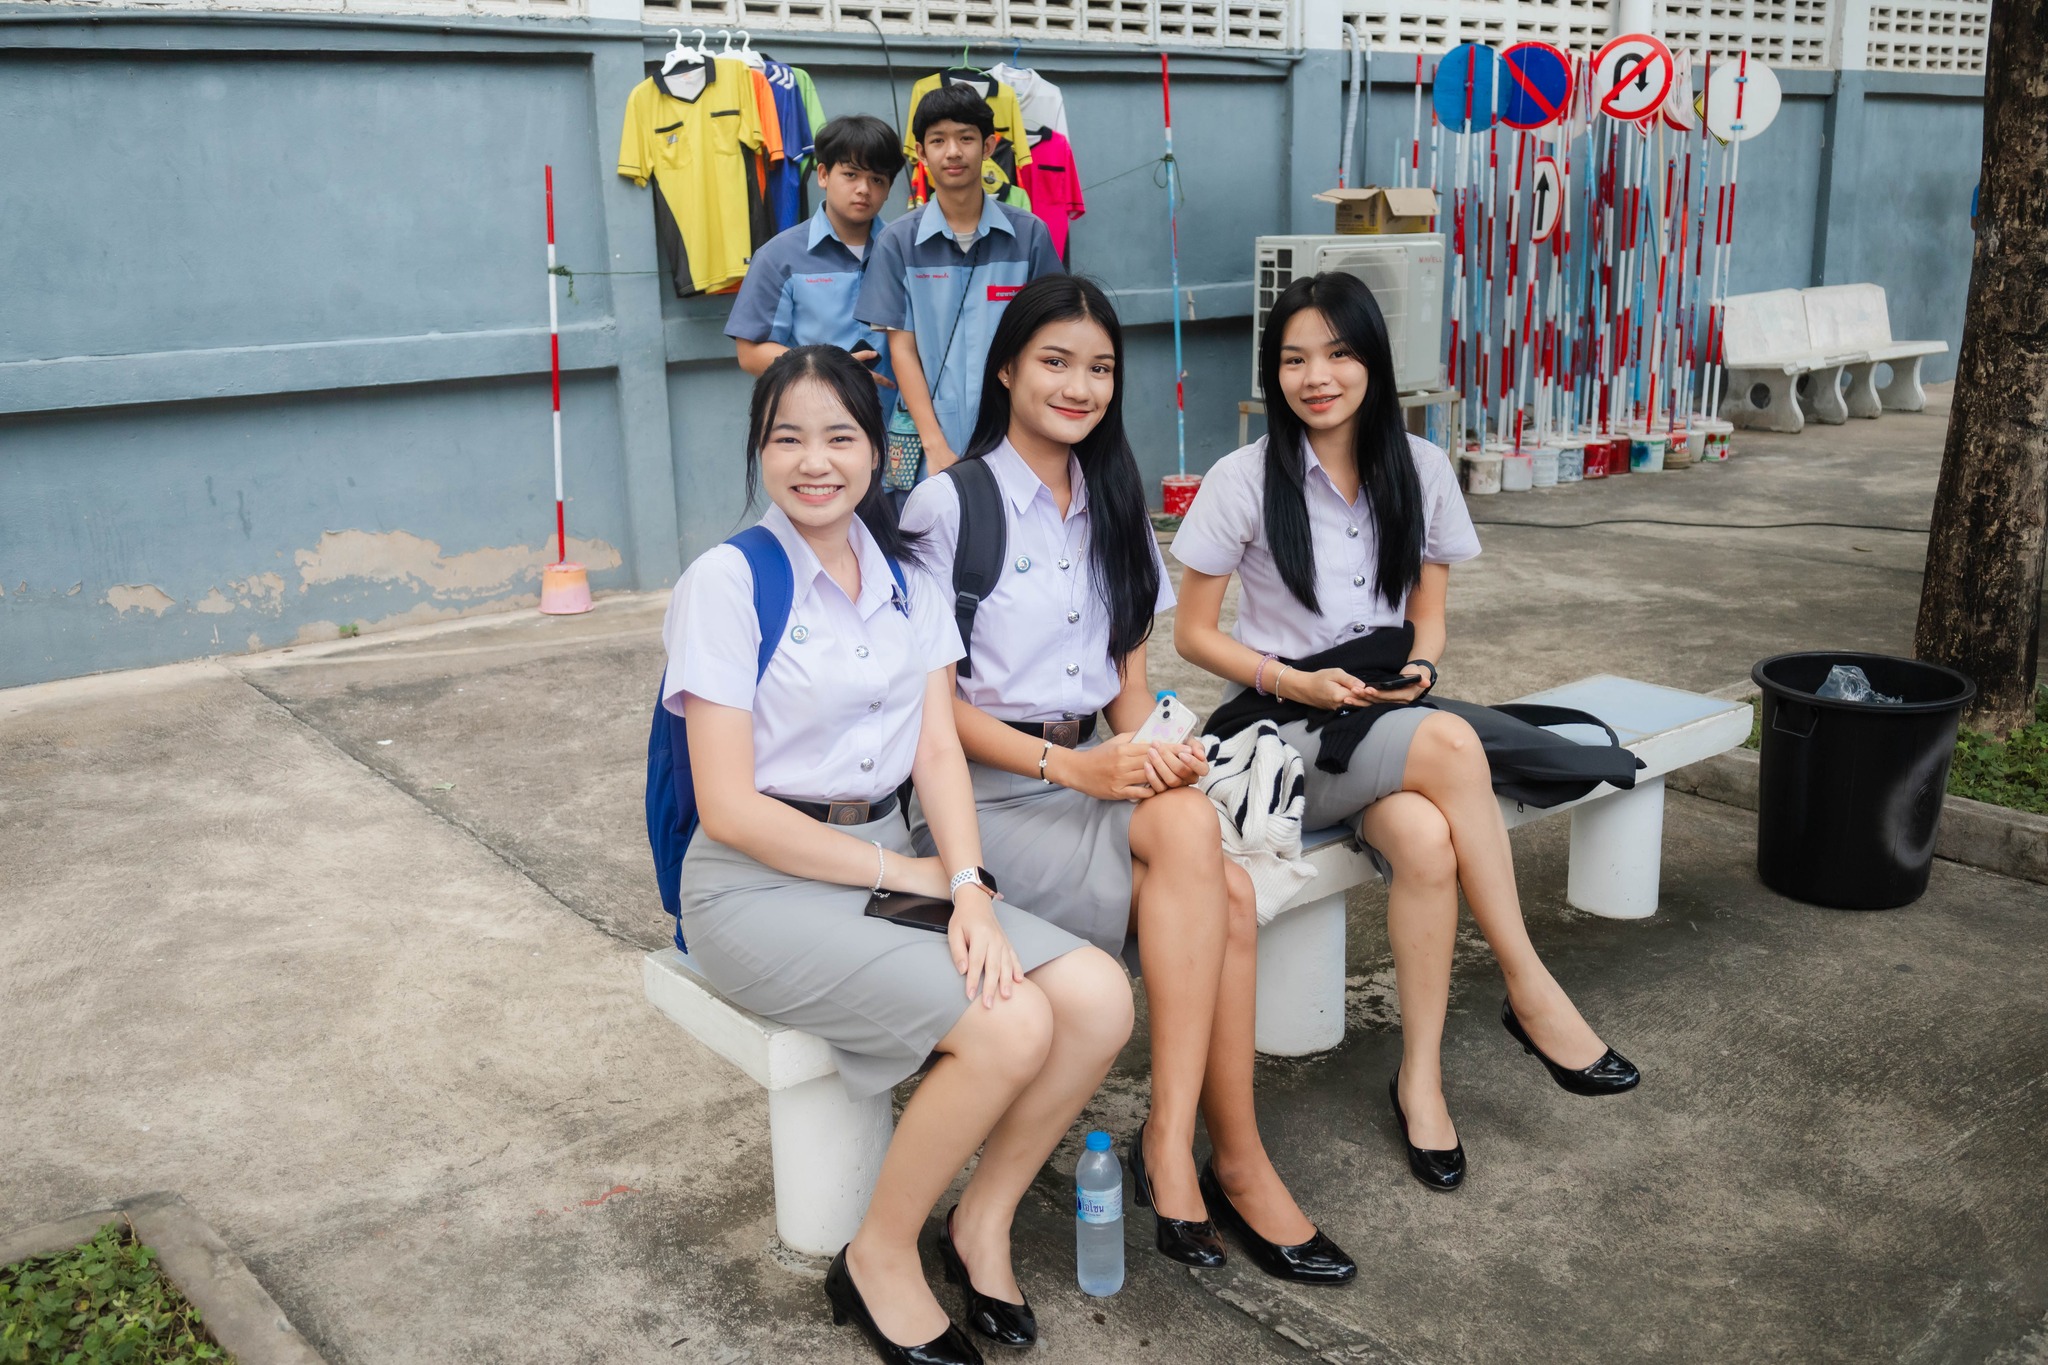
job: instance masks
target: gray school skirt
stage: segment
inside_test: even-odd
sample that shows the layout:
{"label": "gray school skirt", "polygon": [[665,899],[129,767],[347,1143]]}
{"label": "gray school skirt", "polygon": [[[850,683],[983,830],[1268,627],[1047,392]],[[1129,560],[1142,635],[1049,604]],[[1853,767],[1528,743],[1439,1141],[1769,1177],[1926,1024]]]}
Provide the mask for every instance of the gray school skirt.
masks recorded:
{"label": "gray school skirt", "polygon": [[[984,862],[996,879],[1005,900],[1031,906],[1037,916],[1121,958],[1131,920],[1132,874],[1129,832],[1136,803],[1100,800],[1078,791],[970,762]],[[912,838],[919,851],[929,856],[935,849],[916,800],[911,805]],[[1079,746],[1084,750],[1096,747],[1098,740]]]}
{"label": "gray school skirt", "polygon": [[[781,873],[698,832],[681,868],[681,925],[692,959],[729,1000],[759,1015],[824,1038],[832,1045],[846,1092],[854,1100],[881,1093],[914,1074],[970,1004],[944,935],[867,917],[868,888],[818,882]],[[995,904],[998,920],[1026,972],[1085,945],[1080,939],[1017,907],[1029,900],[1004,888],[1006,900]],[[842,831],[909,857],[913,847],[900,812]]]}
{"label": "gray school skirt", "polygon": [[[1311,731],[1304,720],[1278,726],[1280,737],[1303,757],[1305,771],[1303,833],[1343,824],[1357,834],[1358,816],[1373,803],[1402,789],[1406,760],[1418,728],[1435,710],[1417,706],[1389,712],[1375,721],[1353,753],[1345,773],[1329,773],[1315,766],[1321,749],[1320,731]],[[1361,838],[1360,843],[1385,882],[1391,882],[1392,868],[1384,856]],[[1242,687],[1226,688],[1225,701]]]}

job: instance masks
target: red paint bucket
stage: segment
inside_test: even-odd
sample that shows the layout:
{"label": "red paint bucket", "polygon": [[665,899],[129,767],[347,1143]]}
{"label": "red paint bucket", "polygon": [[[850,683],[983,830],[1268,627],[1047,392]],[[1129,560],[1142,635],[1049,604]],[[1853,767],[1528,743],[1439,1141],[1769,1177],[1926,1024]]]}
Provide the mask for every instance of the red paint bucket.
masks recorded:
{"label": "red paint bucket", "polygon": [[1166,515],[1184,517],[1189,509],[1201,482],[1201,475],[1178,474],[1166,476],[1162,479],[1163,510]]}
{"label": "red paint bucket", "polygon": [[1587,439],[1584,449],[1583,480],[1605,479],[1608,475],[1607,460],[1608,447],[1604,438],[1596,436]]}
{"label": "red paint bucket", "polygon": [[1625,434],[1612,437],[1607,445],[1607,468],[1610,476],[1624,475],[1631,472],[1631,439]]}

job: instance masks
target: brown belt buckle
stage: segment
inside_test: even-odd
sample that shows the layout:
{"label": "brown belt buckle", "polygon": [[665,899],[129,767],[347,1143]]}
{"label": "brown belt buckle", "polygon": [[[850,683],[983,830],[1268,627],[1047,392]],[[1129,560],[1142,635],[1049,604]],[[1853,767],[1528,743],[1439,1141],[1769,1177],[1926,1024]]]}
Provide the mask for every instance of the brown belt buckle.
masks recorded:
{"label": "brown belt buckle", "polygon": [[826,823],[833,825],[850,826],[868,823],[870,819],[870,811],[872,803],[864,801],[835,801],[829,803]]}
{"label": "brown belt buckle", "polygon": [[1071,749],[1076,748],[1080,739],[1081,725],[1079,719],[1067,719],[1044,723],[1043,732],[1044,739],[1056,745]]}

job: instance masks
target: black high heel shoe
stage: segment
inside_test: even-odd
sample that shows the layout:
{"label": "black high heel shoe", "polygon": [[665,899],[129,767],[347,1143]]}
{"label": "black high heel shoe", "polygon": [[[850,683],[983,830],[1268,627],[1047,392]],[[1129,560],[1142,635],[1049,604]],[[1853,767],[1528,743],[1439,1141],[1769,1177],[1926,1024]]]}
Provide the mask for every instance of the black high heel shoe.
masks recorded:
{"label": "black high heel shoe", "polygon": [[1582,1096],[1601,1096],[1621,1093],[1636,1087],[1641,1079],[1636,1067],[1611,1048],[1592,1064],[1582,1069],[1568,1069],[1555,1062],[1536,1047],[1518,1020],[1508,999],[1503,998],[1501,1021],[1506,1030],[1529,1054],[1537,1057],[1547,1069],[1557,1085],[1571,1093]]}
{"label": "black high heel shoe", "polygon": [[1398,1098],[1398,1070],[1389,1080],[1389,1093],[1411,1170],[1416,1179],[1430,1189],[1447,1192],[1456,1189],[1462,1182],[1466,1173],[1466,1156],[1461,1141],[1452,1149],[1420,1149],[1409,1140],[1407,1120]]}
{"label": "black high heel shoe", "polygon": [[846,1248],[842,1248],[830,1264],[824,1282],[834,1324],[844,1326],[850,1319],[863,1332],[885,1365],[985,1365],[982,1355],[958,1325],[949,1321],[946,1331],[932,1341],[912,1347],[892,1342],[878,1328],[848,1270]]}
{"label": "black high heel shoe", "polygon": [[978,1291],[953,1242],[950,1231],[953,1211],[949,1211],[942,1225],[937,1244],[947,1278],[964,1290],[967,1324],[972,1330],[1002,1346],[1016,1348],[1030,1347],[1038,1340],[1038,1325],[1027,1298],[1023,1304],[1013,1304]]}
{"label": "black high heel shoe", "polygon": [[1155,1209],[1156,1246],[1160,1253],[1173,1260],[1195,1267],[1212,1268],[1227,1263],[1227,1251],[1211,1220],[1185,1220],[1170,1218],[1157,1213],[1143,1158],[1143,1139],[1146,1125],[1142,1124],[1129,1150],[1129,1158],[1134,1198],[1139,1207]]}
{"label": "black high heel shoe", "polygon": [[1280,1279],[1309,1284],[1339,1284],[1353,1279],[1358,1271],[1355,1262],[1317,1228],[1308,1241],[1287,1246],[1268,1241],[1255,1231],[1231,1202],[1210,1162],[1205,1164],[1198,1179],[1205,1203],[1217,1222],[1230,1228],[1254,1263],[1267,1274]]}

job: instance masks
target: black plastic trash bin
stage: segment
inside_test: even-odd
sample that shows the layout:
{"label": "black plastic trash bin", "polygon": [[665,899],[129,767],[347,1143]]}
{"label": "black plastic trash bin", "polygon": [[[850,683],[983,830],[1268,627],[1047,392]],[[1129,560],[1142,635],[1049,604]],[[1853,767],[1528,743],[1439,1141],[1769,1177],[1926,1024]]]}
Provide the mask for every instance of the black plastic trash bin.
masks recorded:
{"label": "black plastic trash bin", "polygon": [[[1925,892],[1960,716],[1977,691],[1974,682],[1956,671],[1919,661],[1854,652],[1807,652],[1777,655],[1754,665],[1751,678],[1761,689],[1762,725],[1758,815],[1758,873],[1765,886],[1805,903],[1844,909],[1885,909],[1909,904]],[[1903,699],[1899,704],[1827,699],[1814,695],[1836,664],[1861,668],[1876,691]]]}

